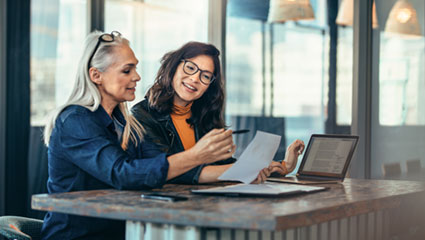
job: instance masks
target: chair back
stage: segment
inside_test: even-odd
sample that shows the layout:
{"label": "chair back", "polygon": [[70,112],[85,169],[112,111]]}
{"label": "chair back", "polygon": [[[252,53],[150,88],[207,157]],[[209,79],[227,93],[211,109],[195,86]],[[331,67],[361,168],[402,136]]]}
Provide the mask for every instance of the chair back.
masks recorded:
{"label": "chair back", "polygon": [[252,116],[231,116],[230,119],[232,124],[231,127],[233,130],[248,129],[251,131],[244,134],[239,134],[234,136],[234,141],[237,147],[236,151],[234,155],[237,157],[241,155],[244,150],[249,144],[255,136],[257,130],[275,134],[282,136],[278,149],[274,158],[276,160],[280,160],[284,159],[286,150],[285,127],[285,119],[282,117],[274,117]]}
{"label": "chair back", "polygon": [[398,163],[386,163],[382,165],[382,172],[384,177],[392,176],[396,176],[401,175],[401,168],[400,163],[396,162]]}
{"label": "chair back", "polygon": [[406,168],[408,173],[416,173],[421,171],[421,164],[420,159],[411,159],[406,161]]}
{"label": "chair back", "polygon": [[17,216],[0,216],[0,235],[7,239],[26,240],[37,240],[41,239],[41,229],[44,221],[37,219],[29,218]]}

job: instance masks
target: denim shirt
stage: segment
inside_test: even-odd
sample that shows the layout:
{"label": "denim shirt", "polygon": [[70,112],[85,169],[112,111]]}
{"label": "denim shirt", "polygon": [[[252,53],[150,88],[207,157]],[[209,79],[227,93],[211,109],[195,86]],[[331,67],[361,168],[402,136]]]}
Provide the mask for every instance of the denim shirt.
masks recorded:
{"label": "denim shirt", "polygon": [[[47,187],[49,193],[58,193],[83,190],[105,189],[110,188],[139,190],[143,189],[160,188],[166,181],[169,165],[165,154],[160,151],[157,146],[151,143],[142,141],[136,146],[131,142],[126,152],[121,148],[115,128],[114,122],[101,105],[94,113],[82,106],[72,105],[62,111],[56,120],[50,139],[48,150],[48,166],[49,176]],[[45,217],[42,232],[42,239],[124,239],[125,225],[123,221],[119,221],[48,212]],[[117,106],[113,112],[113,117],[125,126],[125,120]]]}

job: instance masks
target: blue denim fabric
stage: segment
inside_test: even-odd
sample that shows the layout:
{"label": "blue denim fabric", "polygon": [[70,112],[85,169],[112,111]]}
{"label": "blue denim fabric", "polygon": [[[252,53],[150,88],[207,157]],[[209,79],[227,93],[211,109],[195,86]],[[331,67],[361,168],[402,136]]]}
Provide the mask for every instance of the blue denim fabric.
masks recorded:
{"label": "blue denim fabric", "polygon": [[[50,140],[48,151],[49,178],[47,185],[49,193],[58,193],[83,190],[105,189],[109,188],[138,190],[143,189],[160,188],[166,181],[169,165],[165,155],[153,143],[143,142],[139,143],[137,147],[131,143],[126,151],[121,148],[113,121],[101,106],[94,113],[81,106],[71,105],[61,112],[56,121]],[[124,239],[124,221],[117,221],[48,212],[45,217],[42,232],[43,239]],[[117,107],[112,114],[120,123],[125,123],[123,116]]]}

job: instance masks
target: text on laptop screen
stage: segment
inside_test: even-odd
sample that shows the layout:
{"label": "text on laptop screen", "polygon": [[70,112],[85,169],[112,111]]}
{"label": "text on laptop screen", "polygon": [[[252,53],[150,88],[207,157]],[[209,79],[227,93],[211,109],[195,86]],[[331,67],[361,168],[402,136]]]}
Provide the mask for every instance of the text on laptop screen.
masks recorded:
{"label": "text on laptop screen", "polygon": [[356,139],[334,138],[311,138],[311,144],[306,161],[303,167],[302,171],[317,172],[340,174],[342,173],[346,162],[350,154],[350,151],[356,142]]}

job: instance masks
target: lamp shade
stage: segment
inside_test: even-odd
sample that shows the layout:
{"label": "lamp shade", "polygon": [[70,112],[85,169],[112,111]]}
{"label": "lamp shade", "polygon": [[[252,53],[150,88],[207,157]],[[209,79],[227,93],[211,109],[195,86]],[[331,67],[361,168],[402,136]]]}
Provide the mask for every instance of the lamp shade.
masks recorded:
{"label": "lamp shade", "polygon": [[398,0],[395,4],[391,10],[388,19],[386,23],[385,32],[396,33],[410,35],[415,35],[420,36],[421,32],[419,24],[417,18],[416,11],[410,3],[406,0]]}
{"label": "lamp shade", "polygon": [[[354,3],[354,0],[342,0],[338,13],[336,20],[337,25],[349,26],[353,26]],[[373,28],[377,28],[379,26],[378,23],[376,12],[375,2],[373,2],[372,13],[372,26]]]}
{"label": "lamp shade", "polygon": [[294,21],[301,20],[312,20],[315,18],[313,10],[309,0],[270,0],[270,4],[268,18],[268,22],[284,22],[292,20]]}

